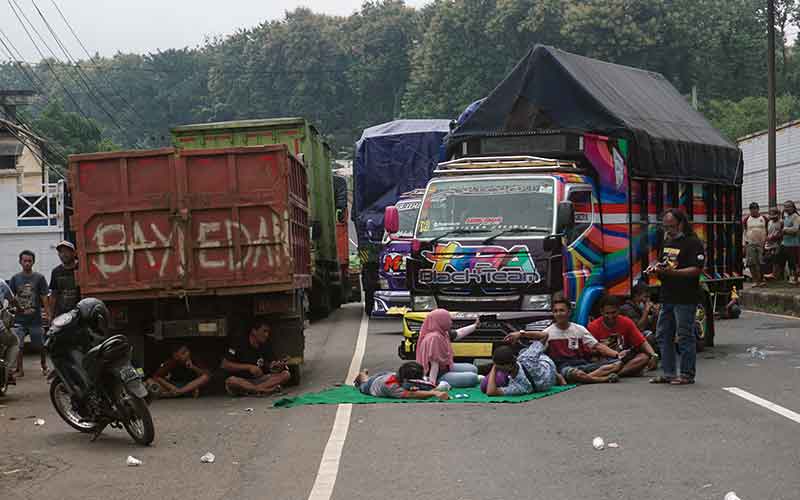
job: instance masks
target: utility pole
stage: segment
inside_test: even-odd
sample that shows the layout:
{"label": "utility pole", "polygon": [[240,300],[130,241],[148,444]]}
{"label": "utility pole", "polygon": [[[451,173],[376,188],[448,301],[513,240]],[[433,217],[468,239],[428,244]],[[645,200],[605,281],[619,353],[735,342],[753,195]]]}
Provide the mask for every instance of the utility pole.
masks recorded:
{"label": "utility pole", "polygon": [[775,82],[775,9],[774,0],[767,0],[768,16],[768,122],[768,191],[769,207],[777,206],[776,151],[776,127]]}

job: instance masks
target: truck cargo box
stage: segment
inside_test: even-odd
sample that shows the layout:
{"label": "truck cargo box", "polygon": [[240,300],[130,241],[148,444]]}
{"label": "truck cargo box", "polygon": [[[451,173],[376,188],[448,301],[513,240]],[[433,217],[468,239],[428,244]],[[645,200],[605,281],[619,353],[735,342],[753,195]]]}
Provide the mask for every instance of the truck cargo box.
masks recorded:
{"label": "truck cargo box", "polygon": [[140,299],[194,295],[231,295],[288,291],[311,287],[310,251],[306,170],[283,144],[257,147],[177,151],[171,148],[156,150],[70,155],[70,185],[74,209],[71,223],[76,235],[80,266],[79,282],[83,296],[96,296],[105,300]]}

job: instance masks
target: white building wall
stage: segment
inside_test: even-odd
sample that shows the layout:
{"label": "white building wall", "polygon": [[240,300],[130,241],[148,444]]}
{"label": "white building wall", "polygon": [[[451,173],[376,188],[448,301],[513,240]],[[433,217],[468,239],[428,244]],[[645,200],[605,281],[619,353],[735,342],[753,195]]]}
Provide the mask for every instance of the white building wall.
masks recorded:
{"label": "white building wall", "polygon": [[[800,204],[800,121],[795,121],[781,126],[776,132],[776,157],[777,197],[779,204],[790,199]],[[766,133],[748,136],[739,140],[738,144],[742,151],[744,164],[742,195],[743,209],[747,211],[747,206],[753,201],[757,202],[764,211],[768,203],[768,153],[767,148],[768,138]]]}
{"label": "white building wall", "polygon": [[0,278],[8,279],[20,270],[18,259],[19,253],[25,249],[33,251],[37,257],[34,269],[44,275],[49,280],[51,270],[60,263],[55,248],[56,244],[63,239],[63,231],[61,227],[17,227],[17,184],[0,184]]}

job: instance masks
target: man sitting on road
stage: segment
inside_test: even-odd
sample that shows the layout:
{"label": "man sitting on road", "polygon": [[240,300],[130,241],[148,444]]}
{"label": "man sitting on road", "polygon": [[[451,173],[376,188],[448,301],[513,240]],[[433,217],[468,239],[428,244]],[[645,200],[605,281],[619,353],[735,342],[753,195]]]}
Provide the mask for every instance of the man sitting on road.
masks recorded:
{"label": "man sitting on road", "polygon": [[161,397],[174,397],[192,394],[195,398],[199,396],[201,388],[207,385],[211,381],[209,371],[199,362],[193,360],[190,349],[185,345],[180,345],[153,375],[152,379],[148,382],[148,386],[158,385]]}
{"label": "man sitting on road", "polygon": [[280,391],[281,385],[289,381],[290,377],[286,359],[277,360],[273,353],[270,341],[271,327],[263,320],[257,320],[249,332],[233,343],[224,356],[221,367],[226,372],[225,387],[227,392],[231,395],[266,395]]}
{"label": "man sitting on road", "polygon": [[589,331],[595,339],[612,350],[619,353],[622,360],[622,366],[618,373],[620,377],[642,375],[646,368],[653,369],[658,356],[631,319],[619,314],[621,301],[619,297],[607,295],[602,300],[600,304],[602,316],[592,321],[588,326]]}
{"label": "man sitting on road", "polygon": [[[556,296],[553,300],[552,310],[555,322],[545,329],[543,333],[547,335],[548,343],[547,353],[555,363],[561,375],[570,383],[614,383],[618,381],[617,373],[622,365],[619,359],[619,353],[598,342],[583,326],[570,322],[571,306],[570,302],[562,296]],[[595,353],[609,359],[605,361],[593,362],[588,358]]]}
{"label": "man sitting on road", "polygon": [[657,352],[658,346],[658,342],[655,336],[656,324],[658,313],[658,304],[654,304],[650,298],[649,286],[644,281],[638,281],[631,291],[631,296],[619,307],[619,313],[631,319],[640,331]]}

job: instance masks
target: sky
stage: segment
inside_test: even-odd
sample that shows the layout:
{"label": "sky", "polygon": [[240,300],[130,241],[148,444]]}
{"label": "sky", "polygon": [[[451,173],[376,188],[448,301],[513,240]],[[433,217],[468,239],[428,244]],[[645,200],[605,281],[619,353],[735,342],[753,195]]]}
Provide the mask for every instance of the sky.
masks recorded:
{"label": "sky", "polygon": [[[62,54],[36,10],[37,5],[45,18],[73,56],[78,59],[82,50],[62,20],[54,4],[59,7],[83,43],[92,54],[97,52],[106,57],[118,52],[144,53],[173,48],[194,47],[202,43],[206,37],[233,33],[236,29],[253,27],[264,21],[283,18],[285,12],[300,7],[307,7],[316,12],[347,16],[358,10],[363,0],[230,0],[223,2],[216,0],[10,0],[20,6],[50,47],[63,58]],[[17,19],[8,1],[0,3],[0,28],[22,55],[22,60],[35,62],[41,58]],[[431,0],[406,0],[407,6],[420,7]],[[50,55],[29,26],[27,27],[45,55]],[[0,44],[0,61],[9,58]]]}

